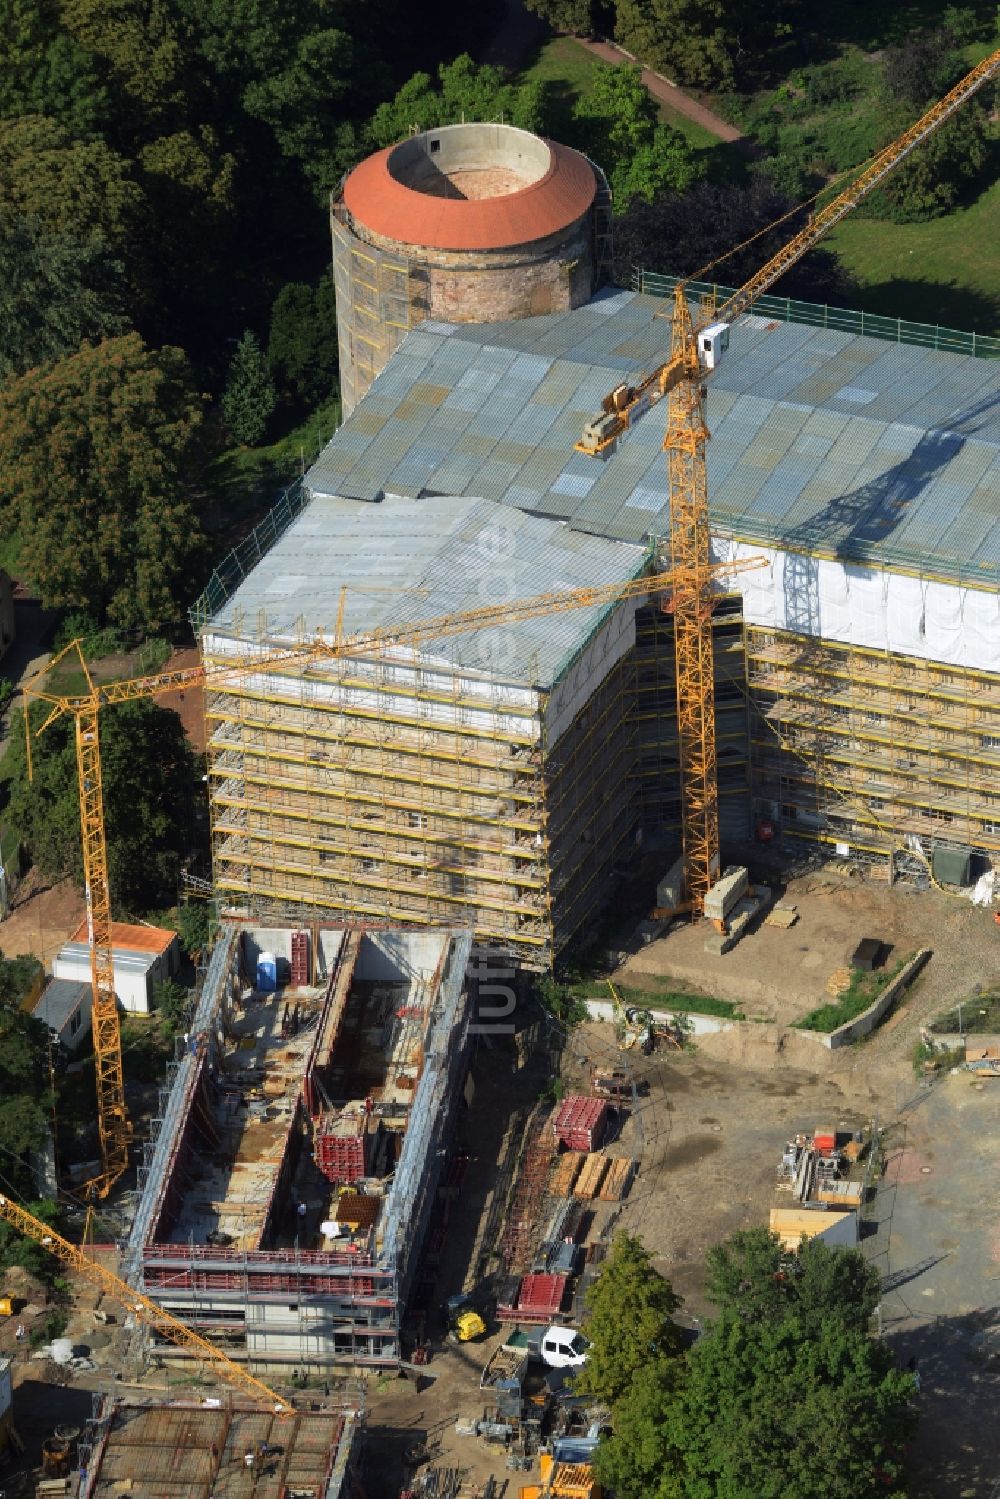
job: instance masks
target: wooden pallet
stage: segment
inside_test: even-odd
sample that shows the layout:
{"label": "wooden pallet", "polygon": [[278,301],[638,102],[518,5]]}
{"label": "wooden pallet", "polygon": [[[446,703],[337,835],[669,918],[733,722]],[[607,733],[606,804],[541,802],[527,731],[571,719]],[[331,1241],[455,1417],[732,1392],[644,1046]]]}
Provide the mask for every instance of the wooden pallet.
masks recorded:
{"label": "wooden pallet", "polygon": [[610,1163],[608,1158],[598,1153],[592,1153],[583,1158],[583,1164],[573,1190],[573,1196],[585,1200],[591,1200],[597,1196],[606,1171]]}
{"label": "wooden pallet", "polygon": [[576,1152],[567,1152],[559,1157],[550,1185],[550,1189],[553,1194],[562,1198],[566,1198],[572,1195],[575,1182],[585,1157],[581,1154]]}
{"label": "wooden pallet", "polygon": [[634,1172],[634,1162],[629,1158],[615,1158],[610,1163],[610,1168],[598,1194],[602,1201],[620,1201],[627,1195]]}

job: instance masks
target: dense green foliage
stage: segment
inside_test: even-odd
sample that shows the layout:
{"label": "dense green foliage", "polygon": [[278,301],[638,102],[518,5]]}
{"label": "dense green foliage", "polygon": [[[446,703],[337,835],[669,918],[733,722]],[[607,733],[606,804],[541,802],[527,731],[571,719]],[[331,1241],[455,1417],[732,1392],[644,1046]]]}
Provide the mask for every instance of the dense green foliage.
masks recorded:
{"label": "dense green foliage", "polygon": [[414,129],[423,130],[467,120],[503,119],[520,128],[536,131],[544,126],[544,103],[542,90],[533,85],[518,86],[510,83],[499,68],[476,65],[468,54],[463,54],[450,63],[439,66],[435,79],[425,72],[415,72],[391,100],[379,107],[369,124],[368,137],[373,146],[384,147],[404,138]]}
{"label": "dense green foliage", "polygon": [[654,1360],[674,1358],[680,1351],[681,1336],[672,1316],[681,1304],[667,1280],[653,1269],[650,1254],[636,1237],[621,1232],[615,1239],[601,1272],[586,1294],[583,1330],[591,1344],[587,1361],[577,1379],[575,1387],[614,1406],[631,1390],[638,1375]]}
{"label": "dense green foliage", "polygon": [[274,411],[277,399],[265,356],[254,334],[248,329],[239,342],[230,365],[226,385],[222,397],[222,413],[229,430],[238,442],[249,445],[260,443],[264,438],[269,421]]}
{"label": "dense green foliage", "polygon": [[[915,1426],[912,1376],[896,1368],[889,1348],[871,1335],[870,1321],[879,1297],[879,1275],[858,1250],[830,1250],[816,1240],[807,1241],[796,1255],[788,1254],[765,1229],[742,1230],[707,1253],[708,1293],[719,1313],[683,1359],[663,1357],[653,1348],[619,1388],[613,1403],[613,1434],[600,1445],[596,1471],[621,1499],[704,1499],[723,1494],[735,1499],[899,1499],[903,1492],[902,1454]],[[626,1297],[617,1302],[622,1330],[633,1317]]]}
{"label": "dense green foliage", "polygon": [[[802,215],[787,216],[795,204],[762,176],[754,176],[748,183],[724,185],[701,181],[682,193],[659,198],[654,203],[636,203],[615,225],[616,278],[626,284],[636,268],[715,281],[737,287],[782,247],[802,221]],[[822,302],[849,300],[850,284],[834,257],[820,246],[783,277],[780,287],[782,293]],[[731,254],[733,246],[746,246]]]}
{"label": "dense green foliage", "polygon": [[611,68],[597,64],[594,68],[591,86],[582,97],[575,112],[577,135],[573,143],[580,146],[603,168],[609,180],[616,212],[623,213],[638,198],[651,202],[664,194],[685,191],[703,172],[683,134],[659,121],[656,105],[641,80],[641,69],[629,65]]}
{"label": "dense green foliage", "polygon": [[[105,709],[100,720],[108,862],[113,908],[120,914],[174,904],[182,862],[192,845],[193,823],[201,786],[195,760],[177,715],[147,699]],[[70,874],[81,879],[81,863],[77,771],[72,725],[65,717],[46,731],[44,753],[37,755],[32,782],[27,779],[22,733],[14,729],[1,767],[9,789],[8,819],[18,828],[34,862],[51,879]]]}
{"label": "dense green foliage", "polygon": [[527,0],[528,7],[558,30],[583,35],[612,34],[621,46],[650,65],[687,84],[714,87],[730,85],[744,67],[770,48],[784,43],[797,23],[808,24],[808,9],[803,0],[698,0],[612,0],[605,5],[596,0]]}
{"label": "dense green foliage", "polygon": [[152,629],[176,617],[179,602],[190,590],[189,570],[201,542],[192,484],[200,448],[202,411],[186,357],[179,349],[147,350],[136,333],[83,346],[77,353],[0,385],[0,517],[6,525],[19,527],[23,536],[22,563],[46,604],[79,607],[108,616],[117,624]]}
{"label": "dense green foliage", "polygon": [[[0,1271],[12,1266],[19,1266],[42,1279],[51,1281],[58,1272],[59,1262],[35,1241],[24,1237],[5,1221],[0,1221]],[[53,1226],[59,1226],[59,1212],[57,1203],[47,1201],[28,1201],[24,1204],[32,1215]],[[30,1198],[30,1191],[25,1195]]]}
{"label": "dense green foliage", "polygon": [[337,387],[337,329],[334,290],[331,277],[326,273],[315,285],[292,283],[282,288],[271,309],[267,356],[270,372],[281,398],[296,410],[305,411],[320,405],[331,397]]}
{"label": "dense green foliage", "polygon": [[[39,965],[35,959],[23,956],[8,959],[0,952],[0,1154],[3,1158],[0,1172],[15,1185],[23,1188],[29,1180],[25,1160],[27,1153],[43,1144],[47,1136],[49,1121],[47,1112],[49,1093],[47,1031],[43,1024],[21,1008],[21,1003],[37,980]],[[3,1243],[0,1239],[0,1261],[3,1254]]]}
{"label": "dense green foliage", "polygon": [[111,256],[99,238],[83,244],[71,232],[47,232],[36,219],[19,219],[5,226],[0,220],[0,380],[77,351],[83,339],[94,340],[123,332],[127,325],[122,264]]}

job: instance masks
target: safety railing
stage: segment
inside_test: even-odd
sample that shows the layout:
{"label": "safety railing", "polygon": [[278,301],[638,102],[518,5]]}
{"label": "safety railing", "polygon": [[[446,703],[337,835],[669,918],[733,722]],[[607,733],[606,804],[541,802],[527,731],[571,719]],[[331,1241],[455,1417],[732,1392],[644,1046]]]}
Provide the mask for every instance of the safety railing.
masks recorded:
{"label": "safety railing", "polygon": [[[766,294],[757,299],[753,307],[753,314],[784,322],[794,322],[877,339],[914,345],[981,358],[1000,359],[1000,338],[861,311],[856,311]],[[681,278],[637,269],[633,274],[633,289],[644,294],[665,298],[670,296]],[[692,297],[714,297],[721,302],[732,296],[735,289],[720,284],[690,281],[685,283]]]}

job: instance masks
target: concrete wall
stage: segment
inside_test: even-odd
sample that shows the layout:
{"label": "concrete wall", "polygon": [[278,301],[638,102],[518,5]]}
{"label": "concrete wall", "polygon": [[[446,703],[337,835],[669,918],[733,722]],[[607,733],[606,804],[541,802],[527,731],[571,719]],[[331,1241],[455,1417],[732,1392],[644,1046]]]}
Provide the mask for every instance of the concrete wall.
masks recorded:
{"label": "concrete wall", "polygon": [[[658,1011],[667,1019],[672,1021],[676,1019],[677,1014],[683,1014],[691,1024],[691,1033],[696,1036],[716,1033],[732,1029],[734,1022],[715,1017],[688,1012],[670,1012]],[[610,1001],[606,1001],[588,999],[586,1003],[589,1019],[611,1023],[614,1019],[614,1009]]]}
{"label": "concrete wall", "polygon": [[438,175],[500,168],[516,173],[524,186],[541,179],[551,168],[552,154],[546,141],[530,132],[511,126],[488,122],[471,122],[425,131],[402,142],[391,151],[387,164],[390,175],[398,181],[419,190],[422,183],[433,180]]}
{"label": "concrete wall", "polygon": [[860,1015],[831,1033],[825,1035],[814,1032],[804,1032],[813,1035],[830,1049],[837,1049],[850,1044],[874,1030],[908,986],[913,982],[932,955],[930,950],[920,950],[888,985],[875,1002]]}

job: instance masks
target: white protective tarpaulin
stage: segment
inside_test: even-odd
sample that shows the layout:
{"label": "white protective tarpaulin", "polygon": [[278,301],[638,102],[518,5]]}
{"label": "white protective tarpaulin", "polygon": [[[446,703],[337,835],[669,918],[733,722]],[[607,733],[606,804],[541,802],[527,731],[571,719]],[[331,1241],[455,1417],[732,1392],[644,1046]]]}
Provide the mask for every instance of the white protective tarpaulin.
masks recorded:
{"label": "white protective tarpaulin", "polygon": [[722,538],[713,538],[713,556],[719,561],[764,557],[766,566],[738,574],[724,586],[738,588],[742,594],[744,618],[753,625],[800,633],[849,645],[899,653],[968,669],[1000,673],[1000,592],[918,578],[859,563],[806,556]]}

